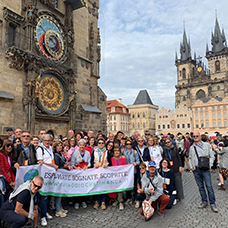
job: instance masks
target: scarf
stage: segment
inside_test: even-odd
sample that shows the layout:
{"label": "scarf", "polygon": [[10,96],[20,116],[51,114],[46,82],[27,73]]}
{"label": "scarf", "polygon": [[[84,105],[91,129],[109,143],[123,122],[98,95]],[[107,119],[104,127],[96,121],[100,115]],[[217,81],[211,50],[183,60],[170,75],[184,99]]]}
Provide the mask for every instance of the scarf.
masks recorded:
{"label": "scarf", "polygon": [[165,149],[170,150],[174,149],[174,145],[172,145],[169,147],[165,146]]}
{"label": "scarf", "polygon": [[12,202],[14,197],[15,197],[24,190],[29,190],[31,197],[30,202],[29,213],[28,218],[32,219],[33,221],[34,211],[34,196],[37,194],[33,194],[31,191],[31,185],[30,181],[26,181],[26,182],[22,184],[10,194],[9,199],[9,203],[11,203]]}

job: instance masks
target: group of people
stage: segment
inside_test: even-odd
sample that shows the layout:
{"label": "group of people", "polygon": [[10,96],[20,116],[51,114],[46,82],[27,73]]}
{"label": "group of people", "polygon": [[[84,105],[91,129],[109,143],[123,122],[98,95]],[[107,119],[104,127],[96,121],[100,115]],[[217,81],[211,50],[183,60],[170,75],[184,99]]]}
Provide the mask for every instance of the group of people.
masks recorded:
{"label": "group of people", "polygon": [[[145,131],[144,138],[136,131],[132,137],[126,137],[120,130],[115,136],[110,132],[107,138],[101,131],[95,136],[93,131],[83,132],[84,131],[76,132],[70,129],[67,136],[54,136],[47,134],[45,130],[40,130],[37,135],[31,136],[29,131],[23,131],[17,128],[14,135],[13,129],[8,129],[8,134],[9,138],[2,143],[2,148],[0,152],[0,219],[16,225],[11,227],[20,227],[31,220],[29,216],[30,209],[31,204],[30,199],[34,200],[32,193],[36,193],[42,187],[43,181],[42,177],[38,177],[25,185],[23,189],[30,189],[31,197],[26,203],[26,207],[22,207],[24,202],[21,198],[21,194],[15,194],[15,179],[16,171],[21,166],[37,164],[50,166],[56,169],[65,169],[69,170],[76,169],[83,169],[113,166],[119,166],[132,164],[134,167],[134,189],[126,192],[119,192],[116,194],[108,194],[94,195],[93,199],[86,196],[70,198],[69,203],[74,203],[74,208],[78,210],[80,206],[86,209],[88,201],[94,200],[94,209],[100,208],[105,211],[108,200],[113,202],[113,206],[119,205],[119,210],[123,210],[125,205],[135,203],[135,208],[140,208],[142,201],[147,200],[155,210],[158,202],[160,203],[158,214],[163,217],[165,209],[169,209],[184,197],[182,182],[182,174],[186,162],[187,171],[193,172],[202,200],[198,208],[203,208],[207,206],[208,202],[204,185],[206,186],[211,207],[213,212],[218,212],[215,202],[215,197],[211,182],[210,169],[213,165],[215,157],[210,143],[201,140],[201,135],[197,132],[192,135],[193,136],[178,134],[175,140],[173,135],[163,135],[161,139],[157,136],[152,136],[149,131]],[[37,201],[31,205],[39,205],[41,222],[41,226],[47,226],[47,219],[53,218],[48,212],[49,206],[56,211],[55,216],[60,217],[66,217],[68,212],[62,208],[61,197],[43,196],[38,194]],[[221,183],[221,190],[225,190],[224,183],[224,178],[228,172],[227,141],[223,140],[221,148],[215,147],[216,153],[221,155],[219,175]],[[20,220],[20,225],[13,220],[9,221],[6,211],[11,209],[25,217]],[[199,157],[207,155],[210,164],[208,170],[202,170],[199,165]],[[34,228],[37,224],[38,210],[36,210],[34,222]],[[23,210],[16,210],[18,201]]]}

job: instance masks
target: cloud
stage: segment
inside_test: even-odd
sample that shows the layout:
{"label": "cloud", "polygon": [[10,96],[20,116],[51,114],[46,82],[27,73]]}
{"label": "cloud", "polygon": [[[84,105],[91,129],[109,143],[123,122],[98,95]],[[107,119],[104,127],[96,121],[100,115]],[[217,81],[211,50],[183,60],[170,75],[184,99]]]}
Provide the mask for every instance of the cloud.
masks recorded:
{"label": "cloud", "polygon": [[[225,10],[228,4],[225,0],[221,0],[215,5],[213,0],[203,0],[199,1],[193,0],[178,0],[174,2],[169,0],[152,1],[144,0],[100,0],[99,21],[102,43],[102,58],[99,84],[109,98],[106,99],[115,99],[122,98],[125,105],[132,105],[140,89],[147,89],[154,104],[159,105],[160,109],[163,106],[170,109],[174,109],[175,93],[175,86],[177,82],[176,72],[176,68],[174,64],[175,58],[175,49],[179,53],[180,40],[182,40],[183,34],[183,20],[185,20],[185,27],[187,35],[190,36],[192,51],[192,57],[195,50],[199,56],[205,57],[206,40],[210,44],[211,28],[214,28],[215,18],[215,7],[218,9],[218,17],[221,28],[222,22],[228,21],[228,15]],[[228,34],[228,24],[224,24],[225,33]],[[208,63],[204,57],[203,62]]]}

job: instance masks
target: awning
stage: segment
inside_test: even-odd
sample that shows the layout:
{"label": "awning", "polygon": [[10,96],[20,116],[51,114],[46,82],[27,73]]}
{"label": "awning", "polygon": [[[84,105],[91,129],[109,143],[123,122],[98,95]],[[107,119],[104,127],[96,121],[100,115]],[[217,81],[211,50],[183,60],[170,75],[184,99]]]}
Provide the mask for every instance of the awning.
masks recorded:
{"label": "awning", "polygon": [[103,112],[97,108],[98,107],[92,106],[81,105],[84,111],[89,112],[97,113],[101,114]]}
{"label": "awning", "polygon": [[0,90],[0,98],[2,98],[14,100],[14,99],[13,95],[9,92],[3,91]]}
{"label": "awning", "polygon": [[66,0],[65,3],[70,3],[72,7],[73,10],[75,10],[85,6],[87,4],[83,1],[85,0]]}

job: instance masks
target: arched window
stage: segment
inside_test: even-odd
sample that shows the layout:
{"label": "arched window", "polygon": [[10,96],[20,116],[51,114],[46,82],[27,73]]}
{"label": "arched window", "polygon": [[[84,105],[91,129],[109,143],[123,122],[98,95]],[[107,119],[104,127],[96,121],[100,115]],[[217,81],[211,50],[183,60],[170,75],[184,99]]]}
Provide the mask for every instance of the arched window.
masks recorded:
{"label": "arched window", "polygon": [[183,79],[187,78],[186,77],[186,69],[184,67],[182,70]]}
{"label": "arched window", "polygon": [[134,123],[133,123],[132,127],[134,130],[135,126]]}
{"label": "arched window", "polygon": [[145,113],[143,111],[143,117],[145,117]]}
{"label": "arched window", "polygon": [[220,61],[218,59],[215,63],[215,66],[216,72],[220,72]]}
{"label": "arched window", "polygon": [[132,118],[135,118],[135,115],[133,113]]}
{"label": "arched window", "polygon": [[220,86],[217,86],[217,90],[220,90]]}
{"label": "arched window", "polygon": [[138,129],[140,129],[140,124],[138,122]]}
{"label": "arched window", "polygon": [[184,95],[183,100],[184,101],[186,101],[186,97]]}
{"label": "arched window", "polygon": [[145,130],[145,123],[143,123],[143,127]]}
{"label": "arched window", "polygon": [[202,90],[199,90],[196,94],[196,99],[204,100],[206,98],[205,91],[201,89]]}
{"label": "arched window", "polygon": [[138,118],[140,118],[140,114],[138,112]]}

